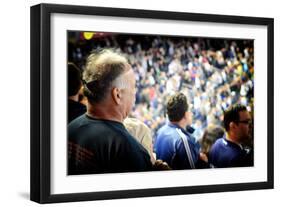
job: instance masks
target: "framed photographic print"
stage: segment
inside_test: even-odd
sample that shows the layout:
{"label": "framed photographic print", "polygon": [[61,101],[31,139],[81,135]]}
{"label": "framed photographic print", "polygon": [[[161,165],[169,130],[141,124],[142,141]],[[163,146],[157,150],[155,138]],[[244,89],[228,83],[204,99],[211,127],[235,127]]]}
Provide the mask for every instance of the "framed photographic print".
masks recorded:
{"label": "framed photographic print", "polygon": [[[31,200],[41,203],[63,202],[201,193],[262,189],[273,189],[273,113],[273,55],[273,38],[274,20],[270,18],[234,16],[128,9],[46,4],[31,6]],[[105,76],[120,67],[132,73],[124,82],[116,82],[120,75]],[[161,140],[163,129],[174,132],[171,136],[175,141],[163,146]],[[173,111],[173,100],[178,100],[183,97],[185,108]],[[228,115],[229,108],[236,106],[243,107],[242,112],[238,110],[238,118]],[[213,155],[219,141],[224,147],[217,156]],[[236,162],[230,164],[222,161],[223,157]],[[173,150],[169,156],[168,145],[173,145]],[[239,162],[233,158],[239,153]],[[180,113],[185,114],[178,118]]]}

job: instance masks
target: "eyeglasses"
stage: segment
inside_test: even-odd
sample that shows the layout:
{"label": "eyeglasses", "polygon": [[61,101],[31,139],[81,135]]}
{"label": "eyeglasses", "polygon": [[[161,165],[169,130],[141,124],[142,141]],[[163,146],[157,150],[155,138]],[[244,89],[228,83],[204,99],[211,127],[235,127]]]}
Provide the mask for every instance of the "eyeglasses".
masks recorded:
{"label": "eyeglasses", "polygon": [[250,125],[252,124],[252,121],[250,120],[240,120],[242,121],[237,121],[237,123],[240,123]]}

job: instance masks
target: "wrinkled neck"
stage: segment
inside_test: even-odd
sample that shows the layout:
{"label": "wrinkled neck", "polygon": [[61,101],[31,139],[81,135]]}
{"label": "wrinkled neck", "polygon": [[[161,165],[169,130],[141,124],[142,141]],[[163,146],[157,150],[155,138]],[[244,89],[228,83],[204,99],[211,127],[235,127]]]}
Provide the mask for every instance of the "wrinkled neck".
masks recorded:
{"label": "wrinkled neck", "polygon": [[122,115],[121,109],[120,111],[119,108],[114,105],[110,103],[102,102],[103,103],[93,104],[88,103],[87,111],[87,115],[93,118],[100,119],[110,120],[120,122],[122,123],[124,119]]}

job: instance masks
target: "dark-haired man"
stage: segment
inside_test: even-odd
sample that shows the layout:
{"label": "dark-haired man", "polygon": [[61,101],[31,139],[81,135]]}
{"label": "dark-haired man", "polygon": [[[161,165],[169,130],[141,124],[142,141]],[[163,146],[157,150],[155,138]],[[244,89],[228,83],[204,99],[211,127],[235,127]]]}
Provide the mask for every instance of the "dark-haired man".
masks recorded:
{"label": "dark-haired man", "polygon": [[169,123],[166,124],[157,131],[156,144],[155,142],[156,153],[157,159],[160,159],[166,162],[174,169],[192,169],[196,168],[197,163],[200,158],[199,145],[188,131],[186,131],[187,126],[190,126],[192,122],[192,116],[188,109],[188,105],[186,96],[182,93],[177,93],[170,97],[167,104],[167,112],[169,120]]}
{"label": "dark-haired man", "polygon": [[212,147],[210,153],[210,163],[216,167],[220,168],[229,167],[238,167],[253,166],[253,155],[252,150],[247,149],[246,151],[243,147],[243,142],[248,139],[251,132],[250,127],[252,119],[250,114],[245,106],[241,105],[234,105],[227,110],[224,114],[224,126],[226,131],[226,135],[222,138],[218,139]]}
{"label": "dark-haired man", "polygon": [[75,174],[109,173],[120,172],[134,172],[152,170],[152,165],[149,154],[145,149],[126,129],[122,122],[128,115],[135,101],[135,76],[131,67],[128,63],[125,57],[109,49],[105,50],[92,54],[88,57],[85,70],[83,74],[85,94],[88,100],[87,113],[77,118],[68,125],[68,174]]}

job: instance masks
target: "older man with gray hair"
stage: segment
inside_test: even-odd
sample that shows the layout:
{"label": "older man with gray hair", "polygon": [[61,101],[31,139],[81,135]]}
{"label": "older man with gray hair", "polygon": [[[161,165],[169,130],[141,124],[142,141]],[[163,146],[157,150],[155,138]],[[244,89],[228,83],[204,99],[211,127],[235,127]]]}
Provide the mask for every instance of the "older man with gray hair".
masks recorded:
{"label": "older man with gray hair", "polygon": [[123,172],[144,171],[153,169],[149,154],[141,144],[133,137],[128,132],[122,123],[130,112],[135,101],[135,76],[131,67],[124,56],[109,49],[106,49],[92,54],[88,57],[85,70],[83,74],[84,84],[84,93],[88,100],[87,113],[77,118],[68,125],[68,174],[83,174],[102,173]]}

